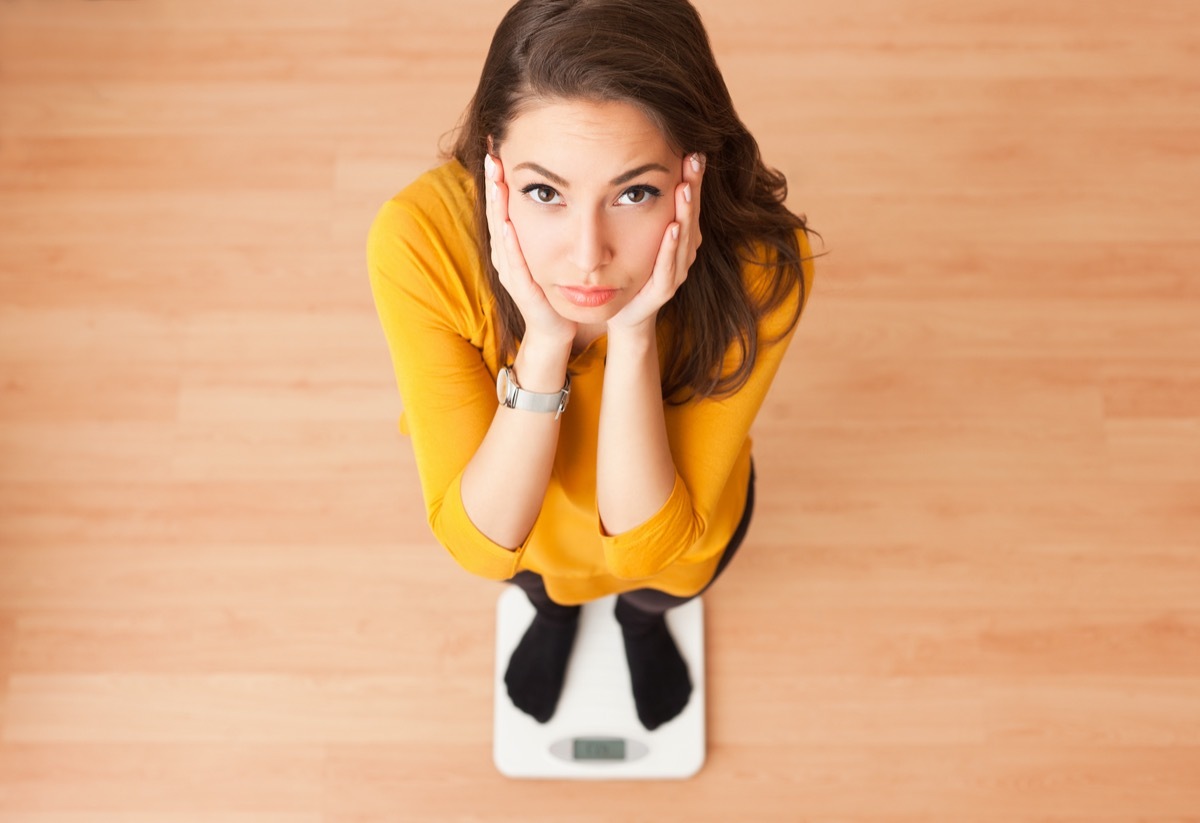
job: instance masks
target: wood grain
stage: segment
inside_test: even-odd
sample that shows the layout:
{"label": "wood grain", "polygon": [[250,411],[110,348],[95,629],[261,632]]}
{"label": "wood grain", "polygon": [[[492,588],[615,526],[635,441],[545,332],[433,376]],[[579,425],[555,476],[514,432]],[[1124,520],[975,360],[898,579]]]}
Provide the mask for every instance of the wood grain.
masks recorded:
{"label": "wood grain", "polygon": [[377,206],[432,163],[466,103],[506,0],[106,2],[14,0],[0,7],[0,823],[375,823],[379,821],[970,821],[1200,821],[1200,276],[1200,8],[1188,1],[874,0],[845,4],[697,0],[741,115],[790,184],[790,202],[820,232],[815,295],[755,429],[760,501],[747,545],[706,599],[710,741],[707,767],[688,784],[508,782],[491,765],[491,682],[496,584],[465,575],[428,535],[410,448],[395,428],[400,406],[365,277],[364,235]]}

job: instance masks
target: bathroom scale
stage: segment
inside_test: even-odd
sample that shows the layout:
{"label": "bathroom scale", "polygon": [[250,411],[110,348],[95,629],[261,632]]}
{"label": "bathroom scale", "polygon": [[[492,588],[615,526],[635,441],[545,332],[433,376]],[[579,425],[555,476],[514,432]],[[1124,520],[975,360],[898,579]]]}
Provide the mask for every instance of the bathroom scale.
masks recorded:
{"label": "bathroom scale", "polygon": [[495,671],[494,760],[499,772],[510,778],[589,780],[686,779],[699,772],[706,758],[704,629],[702,600],[698,597],[665,613],[668,627],[688,668],[694,688],[688,704],[681,714],[651,732],[637,719],[621,628],[614,615],[615,594],[583,605],[573,651],[555,715],[545,725],[513,706],[503,679],[512,654],[534,617],[535,609],[521,589],[509,584],[499,598],[497,609],[497,647]]}

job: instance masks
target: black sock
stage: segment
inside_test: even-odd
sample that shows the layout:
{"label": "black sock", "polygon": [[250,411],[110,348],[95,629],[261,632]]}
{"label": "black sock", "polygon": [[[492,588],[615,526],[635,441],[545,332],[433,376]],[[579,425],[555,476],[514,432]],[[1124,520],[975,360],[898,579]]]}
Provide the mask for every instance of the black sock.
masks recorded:
{"label": "black sock", "polygon": [[517,708],[532,716],[540,723],[547,723],[554,714],[564,684],[566,669],[578,627],[580,607],[557,607],[552,614],[547,608],[539,610],[511,657],[505,677],[508,694]]}
{"label": "black sock", "polygon": [[636,709],[643,726],[651,731],[676,717],[687,705],[693,688],[688,669],[668,628],[664,615],[655,615],[640,611],[618,597],[615,615],[622,628]]}

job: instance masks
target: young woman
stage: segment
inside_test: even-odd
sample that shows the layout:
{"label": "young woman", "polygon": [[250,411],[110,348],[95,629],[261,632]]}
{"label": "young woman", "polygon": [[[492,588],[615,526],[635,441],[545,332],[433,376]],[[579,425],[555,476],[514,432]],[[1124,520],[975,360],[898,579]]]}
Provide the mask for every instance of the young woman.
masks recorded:
{"label": "young woman", "polygon": [[731,560],[752,516],[754,478],[748,431],[773,379],[811,288],[813,272],[804,219],[785,209],[786,180],[765,166],[754,139],[738,119],[696,10],[685,0],[521,0],[507,13],[497,30],[449,162],[423,175],[382,207],[370,231],[368,254],[371,283],[404,405],[400,429],[411,436],[430,525],[437,539],[466,571],[522,587],[537,615],[509,662],[505,684],[515,705],[543,723],[554,715],[583,603],[615,593],[635,702],[642,725],[654,730],[684,710],[693,685],[663,615],[707,589]]}

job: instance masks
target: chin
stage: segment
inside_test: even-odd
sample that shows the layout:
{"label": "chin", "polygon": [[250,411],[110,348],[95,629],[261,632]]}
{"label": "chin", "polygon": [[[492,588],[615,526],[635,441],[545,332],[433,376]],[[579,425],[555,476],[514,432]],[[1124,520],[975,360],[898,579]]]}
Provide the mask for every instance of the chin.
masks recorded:
{"label": "chin", "polygon": [[598,307],[582,307],[568,304],[563,306],[557,306],[556,309],[561,316],[577,324],[586,325],[605,323],[610,319],[615,316],[622,306],[607,305]]}

